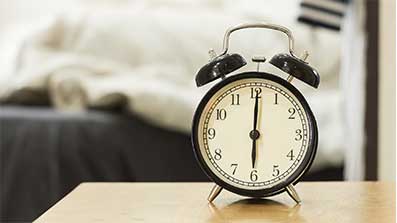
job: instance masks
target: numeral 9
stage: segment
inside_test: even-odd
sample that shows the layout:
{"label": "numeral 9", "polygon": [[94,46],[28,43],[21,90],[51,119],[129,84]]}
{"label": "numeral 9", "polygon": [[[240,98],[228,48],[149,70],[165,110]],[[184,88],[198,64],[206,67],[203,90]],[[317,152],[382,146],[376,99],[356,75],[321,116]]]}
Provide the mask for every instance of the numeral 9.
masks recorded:
{"label": "numeral 9", "polygon": [[208,131],[208,139],[214,139],[216,134],[216,132],[214,128],[209,128]]}

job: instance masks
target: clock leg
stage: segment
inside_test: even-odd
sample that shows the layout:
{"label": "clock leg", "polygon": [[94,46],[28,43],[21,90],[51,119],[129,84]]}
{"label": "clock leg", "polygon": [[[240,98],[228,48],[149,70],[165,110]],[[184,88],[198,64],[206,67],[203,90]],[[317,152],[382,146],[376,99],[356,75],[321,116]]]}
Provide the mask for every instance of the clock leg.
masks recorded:
{"label": "clock leg", "polygon": [[286,188],[287,192],[292,199],[298,204],[301,203],[301,200],[298,194],[292,184],[288,185]]}
{"label": "clock leg", "polygon": [[207,199],[210,202],[212,202],[220,193],[223,188],[216,184],[215,184],[213,188],[212,188],[210,193]]}

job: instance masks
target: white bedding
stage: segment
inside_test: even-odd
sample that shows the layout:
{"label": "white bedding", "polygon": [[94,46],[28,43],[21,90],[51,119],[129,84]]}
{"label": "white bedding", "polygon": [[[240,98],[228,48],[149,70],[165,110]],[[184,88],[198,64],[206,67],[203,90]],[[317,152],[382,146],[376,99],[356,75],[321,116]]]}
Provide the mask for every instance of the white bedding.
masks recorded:
{"label": "white bedding", "polygon": [[[287,12],[277,13],[277,7],[270,9],[266,4],[258,2],[250,6],[238,0],[233,4],[227,4],[223,1],[209,1],[203,5],[190,5],[180,1],[173,1],[172,7],[168,7],[169,1],[149,1],[150,11],[147,6],[131,10],[82,12],[52,17],[39,25],[14,29],[2,38],[0,81],[0,101],[34,102],[42,99],[41,94],[48,92],[53,106],[61,110],[74,111],[81,111],[88,107],[107,107],[123,102],[127,111],[138,115],[158,126],[189,133],[191,125],[191,121],[195,107],[202,96],[210,86],[195,88],[194,77],[197,70],[208,61],[208,47],[220,52],[224,31],[231,25],[249,21],[261,21],[277,23],[290,27],[295,35],[298,52],[306,48],[311,54],[308,61],[319,70],[321,77],[320,90],[315,90],[294,81],[304,93],[312,107],[317,118],[320,130],[320,146],[314,168],[331,165],[340,165],[343,160],[340,106],[340,96],[338,88],[339,58],[339,39],[338,34],[319,29],[315,30],[296,23],[294,17],[298,5],[296,1]],[[249,62],[252,55],[263,55],[269,58],[276,53],[286,51],[287,41],[284,35],[266,31],[250,31],[233,34],[231,42],[231,51],[242,53]],[[285,76],[282,72],[268,64],[262,69]],[[254,64],[250,64],[242,70],[256,69]],[[281,4],[273,1],[273,5]]]}

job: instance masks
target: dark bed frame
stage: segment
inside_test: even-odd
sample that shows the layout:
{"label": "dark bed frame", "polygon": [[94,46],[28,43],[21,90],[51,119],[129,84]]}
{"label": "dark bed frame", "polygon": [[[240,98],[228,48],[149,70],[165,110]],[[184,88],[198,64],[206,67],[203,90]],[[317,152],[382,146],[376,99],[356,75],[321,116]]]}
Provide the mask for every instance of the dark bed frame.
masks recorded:
{"label": "dark bed frame", "polygon": [[366,65],[367,77],[365,91],[366,89],[365,104],[365,131],[366,135],[365,150],[365,180],[378,180],[378,105],[378,94],[379,83],[378,85],[379,77],[378,59],[379,51],[378,41],[379,27],[379,0],[366,0],[366,26],[367,34]]}

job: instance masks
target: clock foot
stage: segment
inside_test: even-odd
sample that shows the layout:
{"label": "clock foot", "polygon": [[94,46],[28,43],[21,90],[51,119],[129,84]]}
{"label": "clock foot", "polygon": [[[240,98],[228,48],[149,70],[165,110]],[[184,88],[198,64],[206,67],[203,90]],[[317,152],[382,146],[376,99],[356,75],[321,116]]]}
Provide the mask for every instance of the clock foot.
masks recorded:
{"label": "clock foot", "polygon": [[287,192],[292,199],[298,204],[301,203],[301,200],[298,194],[294,188],[292,184],[288,185],[286,188]]}
{"label": "clock foot", "polygon": [[207,199],[210,202],[212,202],[220,193],[223,188],[218,185],[214,184],[216,185],[212,188],[210,193]]}

